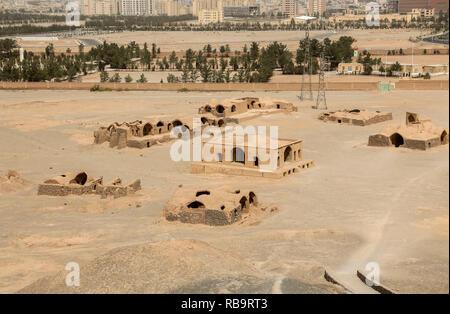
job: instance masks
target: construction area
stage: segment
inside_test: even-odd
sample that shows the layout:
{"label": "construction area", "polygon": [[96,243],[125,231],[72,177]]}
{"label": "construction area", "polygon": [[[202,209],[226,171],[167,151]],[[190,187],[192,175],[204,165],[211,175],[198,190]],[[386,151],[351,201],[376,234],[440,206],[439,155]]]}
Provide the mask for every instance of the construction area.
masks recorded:
{"label": "construction area", "polygon": [[[219,92],[119,91],[97,93],[81,90],[0,90],[1,104],[0,130],[2,150],[0,162],[0,292],[123,293],[212,293],[374,293],[355,274],[371,261],[380,264],[382,284],[396,293],[448,293],[449,245],[448,183],[449,145],[441,145],[449,138],[430,127],[430,123],[411,114],[405,127],[405,112],[417,113],[448,133],[449,117],[448,90],[365,90],[337,91],[322,89],[320,108],[327,106],[326,111],[315,109],[320,91],[313,91],[313,99],[298,99],[300,91],[223,91]],[[221,144],[215,155],[218,160],[175,161],[170,158],[171,144],[150,145],[151,149],[133,149],[128,142],[155,139],[156,143],[178,124],[191,128],[192,117],[205,118],[204,125],[233,125],[236,118],[242,126],[278,126],[278,145],[275,150],[277,179],[264,176],[262,157],[251,153],[255,146],[247,139],[243,148]],[[426,154],[417,149],[382,149],[368,145],[368,138],[392,124],[402,126],[395,131],[407,142],[408,138],[401,128],[417,128],[440,142]],[[343,112],[356,107],[360,112],[346,113],[356,118],[363,113],[391,113],[392,119],[358,127],[344,127],[336,123],[325,123],[317,117],[324,112]],[[80,287],[67,287],[64,282],[68,261],[80,264],[83,283]],[[327,280],[326,272],[349,290]],[[271,143],[268,135],[255,143]],[[200,168],[191,173],[198,163]]]}

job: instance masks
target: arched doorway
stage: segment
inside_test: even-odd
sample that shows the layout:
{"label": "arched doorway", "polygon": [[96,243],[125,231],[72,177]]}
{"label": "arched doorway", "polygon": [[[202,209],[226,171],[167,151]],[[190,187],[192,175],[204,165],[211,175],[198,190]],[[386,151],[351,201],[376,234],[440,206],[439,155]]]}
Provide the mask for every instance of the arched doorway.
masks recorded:
{"label": "arched doorway", "polygon": [[395,133],[390,136],[390,140],[393,146],[398,147],[404,144],[404,140],[402,136],[398,133]]}
{"label": "arched doorway", "polygon": [[147,136],[147,135],[151,134],[152,128],[153,128],[151,124],[150,123],[146,123],[143,128],[143,136]]}
{"label": "arched doorway", "polygon": [[233,162],[236,162],[244,164],[245,162],[245,155],[244,151],[240,148],[238,147],[236,147],[232,149],[232,154]]}
{"label": "arched doorway", "polygon": [[291,147],[287,146],[284,152],[284,159],[285,163],[287,161],[291,161],[292,159],[292,151]]}
{"label": "arched doorway", "polygon": [[255,205],[257,205],[257,198],[255,193],[254,192],[250,192],[249,195],[249,203]]}
{"label": "arched doorway", "polygon": [[448,134],[445,129],[441,134],[440,139],[441,140],[441,144],[443,144],[443,145],[448,143]]}
{"label": "arched doorway", "polygon": [[74,184],[84,185],[86,183],[88,175],[84,172],[82,172],[78,174],[70,183],[76,183]]}
{"label": "arched doorway", "polygon": [[239,203],[241,204],[241,208],[242,210],[246,208],[247,208],[248,205],[247,201],[247,197],[243,196],[240,200]]}
{"label": "arched doorway", "polygon": [[172,123],[173,127],[181,126],[182,124],[183,123],[179,120],[174,120]]}
{"label": "arched doorway", "polygon": [[235,112],[236,110],[236,106],[234,105],[232,105],[231,110],[231,112]]}

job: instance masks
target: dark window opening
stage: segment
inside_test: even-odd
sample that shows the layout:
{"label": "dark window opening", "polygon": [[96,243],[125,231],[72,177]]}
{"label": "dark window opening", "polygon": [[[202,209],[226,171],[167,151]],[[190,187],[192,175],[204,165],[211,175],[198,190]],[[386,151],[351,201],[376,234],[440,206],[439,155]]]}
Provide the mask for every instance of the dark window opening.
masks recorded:
{"label": "dark window opening", "polygon": [[205,208],[205,205],[203,203],[196,201],[190,203],[186,206],[189,208],[197,209],[198,208]]}
{"label": "dark window opening", "polygon": [[174,120],[172,123],[173,127],[181,126],[182,124],[183,123],[179,120]]}
{"label": "dark window opening", "polygon": [[233,148],[232,153],[233,161],[236,162],[244,164],[245,162],[245,155],[244,151],[240,148],[236,147],[237,148]]}
{"label": "dark window opening", "polygon": [[440,137],[441,143],[442,144],[446,144],[448,141],[448,135],[446,131],[444,130],[441,135]]}
{"label": "dark window opening", "polygon": [[73,182],[71,183],[75,183],[80,185],[84,185],[86,183],[87,179],[87,174],[84,172],[80,173],[72,180]]}
{"label": "dark window opening", "polygon": [[199,191],[196,193],[196,197],[200,196],[201,195],[210,195],[210,192],[205,190],[206,191]]}
{"label": "dark window opening", "polygon": [[225,110],[225,108],[221,105],[217,105],[216,107],[216,111],[219,113],[223,113]]}

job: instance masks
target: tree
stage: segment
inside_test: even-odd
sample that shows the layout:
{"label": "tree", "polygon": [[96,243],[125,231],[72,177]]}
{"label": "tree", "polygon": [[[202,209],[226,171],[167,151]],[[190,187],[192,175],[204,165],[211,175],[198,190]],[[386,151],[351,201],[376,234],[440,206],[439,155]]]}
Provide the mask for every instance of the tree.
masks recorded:
{"label": "tree", "polygon": [[110,78],[109,82],[115,83],[119,83],[121,82],[121,78],[119,74],[120,73],[116,73]]}
{"label": "tree", "polygon": [[178,61],[178,57],[176,55],[175,51],[172,51],[171,55],[169,57],[169,63],[172,69],[173,69],[175,65]]}
{"label": "tree", "polygon": [[397,62],[391,65],[390,70],[392,72],[401,72],[403,70],[403,66],[397,61]]}
{"label": "tree", "polygon": [[133,79],[132,78],[129,73],[125,78],[125,82],[127,83],[131,83]]}
{"label": "tree", "polygon": [[143,73],[139,76],[141,77],[137,80],[135,81],[138,83],[146,83],[147,81],[147,80]]}
{"label": "tree", "polygon": [[424,79],[428,80],[431,79],[430,73],[428,72],[424,75]]}
{"label": "tree", "polygon": [[100,81],[103,82],[107,82],[109,79],[109,75],[106,71],[102,71],[100,74]]}

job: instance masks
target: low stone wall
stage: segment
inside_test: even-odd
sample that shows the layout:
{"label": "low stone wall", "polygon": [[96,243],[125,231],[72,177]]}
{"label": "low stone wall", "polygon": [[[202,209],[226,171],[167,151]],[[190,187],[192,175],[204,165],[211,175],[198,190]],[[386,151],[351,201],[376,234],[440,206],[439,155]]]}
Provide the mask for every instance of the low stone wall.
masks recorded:
{"label": "low stone wall", "polygon": [[[98,85],[104,89],[142,91],[178,91],[182,90],[195,91],[297,91],[301,90],[301,83],[97,83],[63,82],[0,82],[0,89],[16,89],[20,90],[24,89],[47,90],[90,90],[94,85]],[[405,90],[449,90],[449,80],[401,80],[396,83],[396,89]],[[379,90],[379,82],[326,82],[326,89],[331,91],[348,90]],[[313,83],[312,87],[315,92],[318,88],[318,83]]]}

